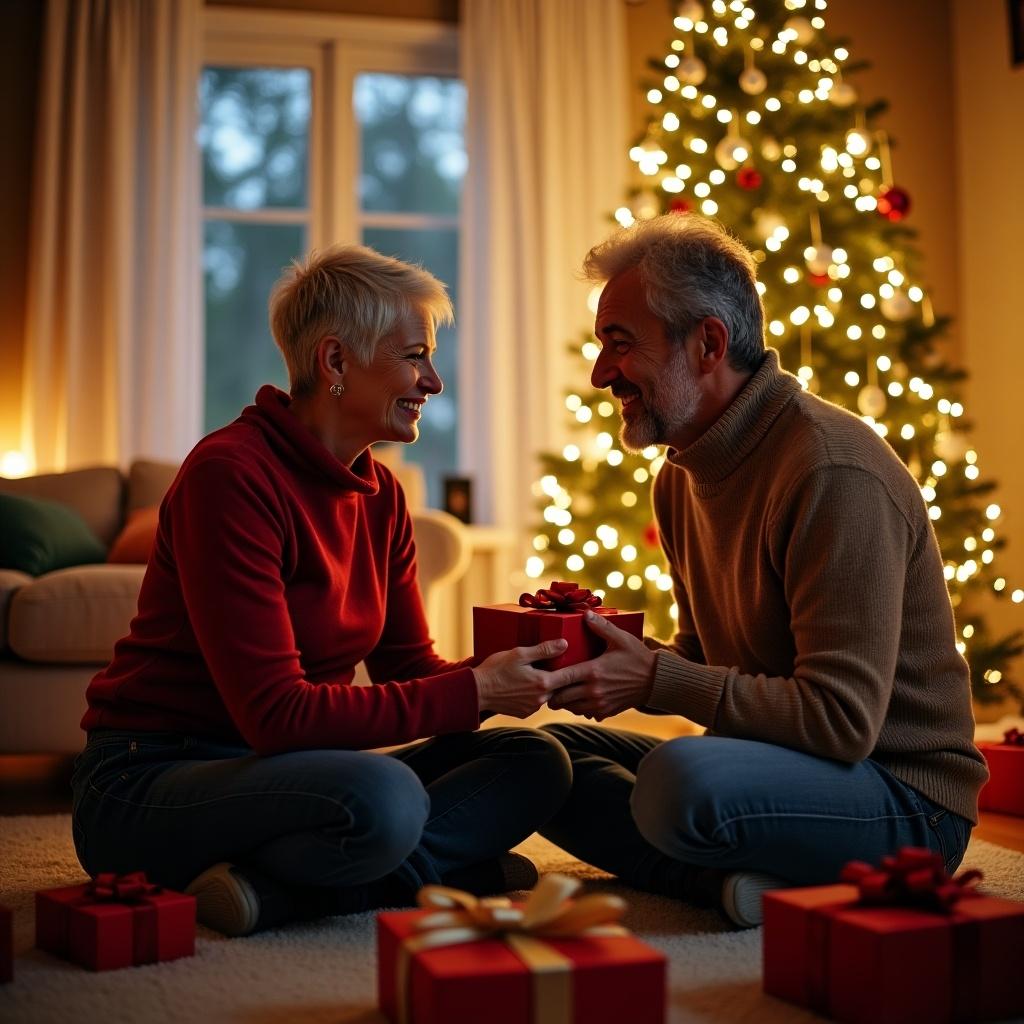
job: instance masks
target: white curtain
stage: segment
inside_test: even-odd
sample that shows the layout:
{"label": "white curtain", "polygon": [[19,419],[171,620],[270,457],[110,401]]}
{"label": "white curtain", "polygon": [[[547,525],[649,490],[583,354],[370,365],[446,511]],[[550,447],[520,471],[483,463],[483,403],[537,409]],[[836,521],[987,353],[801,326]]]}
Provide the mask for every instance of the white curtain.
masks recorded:
{"label": "white curtain", "polygon": [[566,351],[567,342],[582,342],[581,332],[593,326],[586,303],[589,287],[577,278],[585,251],[611,231],[609,213],[623,201],[626,165],[626,46],[622,0],[464,0],[461,60],[468,95],[467,138],[469,169],[465,184],[459,326],[462,467],[475,478],[481,519],[519,530],[535,517],[530,487],[538,475],[537,453],[562,445],[566,437],[564,395],[566,386],[585,384]]}
{"label": "white curtain", "polygon": [[30,241],[23,444],[39,472],[100,462],[125,464],[134,456],[180,459],[200,435],[202,403],[198,163],[194,144],[201,45],[201,0],[49,0],[46,18]]}

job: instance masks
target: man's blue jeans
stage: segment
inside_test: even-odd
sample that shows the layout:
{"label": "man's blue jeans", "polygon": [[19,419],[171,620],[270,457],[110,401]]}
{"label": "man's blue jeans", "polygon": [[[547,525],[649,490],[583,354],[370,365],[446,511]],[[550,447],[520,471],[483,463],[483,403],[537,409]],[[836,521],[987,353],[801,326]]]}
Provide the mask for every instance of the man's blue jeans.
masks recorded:
{"label": "man's blue jeans", "polygon": [[843,865],[853,858],[875,863],[905,844],[940,852],[947,869],[954,870],[963,857],[972,827],[969,821],[934,804],[870,759],[851,765],[760,742],[711,736],[690,736],[664,742],[648,736],[594,726],[559,724],[543,727],[564,746],[573,762],[573,787],[565,806],[541,831],[544,836],[577,857],[615,875],[639,889],[673,895],[683,892],[689,867],[768,872],[799,886],[835,882]]}
{"label": "man's blue jeans", "polygon": [[410,894],[424,884],[439,883],[448,872],[497,857],[537,830],[559,809],[571,786],[571,767],[563,747],[551,736],[530,728],[497,728],[436,737],[386,754],[343,750],[310,750],[258,758],[250,749],[178,734],[94,730],[77,761],[73,781],[73,835],[79,859],[87,872],[145,870],[153,881],[180,890],[207,867],[222,861],[255,867],[282,884],[334,888],[357,886],[392,874]]}

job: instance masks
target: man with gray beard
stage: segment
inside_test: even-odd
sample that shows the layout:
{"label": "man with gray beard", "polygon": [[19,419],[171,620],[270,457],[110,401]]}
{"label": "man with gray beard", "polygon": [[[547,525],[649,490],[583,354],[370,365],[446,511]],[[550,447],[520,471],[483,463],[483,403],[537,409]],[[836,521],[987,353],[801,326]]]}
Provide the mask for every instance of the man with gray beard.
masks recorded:
{"label": "man with gray beard", "polygon": [[595,331],[601,346],[591,381],[621,400],[621,443],[630,450],[666,444],[668,456],[651,493],[662,547],[673,578],[679,628],[671,641],[637,640],[591,614],[587,624],[609,644],[603,656],[553,673],[559,690],[549,703],[598,721],[629,708],[680,716],[707,728],[705,735],[666,740],[589,725],[547,725],[573,757],[574,784],[567,802],[542,833],[564,849],[639,888],[719,908],[741,928],[761,923],[761,894],[768,888],[831,882],[849,859],[873,861],[903,845],[929,847],[953,870],[960,862],[977,816],[977,795],[988,774],[975,746],[967,664],[955,647],[955,630],[939,549],[918,484],[888,445],[860,418],[807,392],[764,344],[764,317],[751,253],[715,223],[695,216],[668,215],[620,231],[587,254],[585,275],[604,284]]}

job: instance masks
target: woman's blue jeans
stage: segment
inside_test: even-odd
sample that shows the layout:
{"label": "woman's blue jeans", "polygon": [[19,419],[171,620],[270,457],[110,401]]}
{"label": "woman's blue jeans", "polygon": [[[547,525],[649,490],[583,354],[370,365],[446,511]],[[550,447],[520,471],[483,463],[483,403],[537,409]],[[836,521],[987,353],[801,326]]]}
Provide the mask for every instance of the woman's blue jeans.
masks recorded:
{"label": "woman's blue jeans", "polygon": [[432,738],[385,754],[343,750],[309,750],[259,758],[250,749],[179,734],[94,730],[76,763],[73,781],[73,835],[78,856],[86,872],[145,870],[153,881],[180,890],[207,867],[221,861],[253,866],[284,885],[351,887],[392,875],[412,893],[425,884],[440,882],[448,872],[497,857],[544,825],[560,807],[571,787],[571,768],[565,751],[553,737],[531,728],[495,728]]}
{"label": "woman's blue jeans", "polygon": [[936,805],[872,760],[849,765],[757,741],[695,735],[666,741],[638,734],[585,725],[558,724],[543,727],[566,748],[573,762],[573,786],[564,807],[541,831],[544,836],[582,860],[614,874],[641,890],[678,895],[689,866],[772,873],[798,886],[835,882],[843,865],[854,859],[873,862],[907,844],[940,852],[947,869],[953,871],[963,858],[972,827],[971,822]]}

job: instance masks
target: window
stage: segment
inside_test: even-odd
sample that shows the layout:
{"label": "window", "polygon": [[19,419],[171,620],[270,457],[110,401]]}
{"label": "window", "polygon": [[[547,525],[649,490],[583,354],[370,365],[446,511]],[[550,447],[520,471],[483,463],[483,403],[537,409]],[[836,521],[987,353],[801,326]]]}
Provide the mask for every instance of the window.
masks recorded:
{"label": "window", "polygon": [[[446,283],[458,309],[460,198],[466,163],[464,141],[465,89],[456,76],[456,33],[452,27],[399,21],[269,13],[213,8],[207,10],[206,54],[199,89],[204,214],[203,247],[206,358],[205,427],[211,431],[234,418],[263,382],[286,386],[286,373],[267,326],[266,300],[273,283],[290,260],[310,249],[338,242],[363,242],[388,255],[421,264]],[[419,443],[403,450],[403,457],[423,466],[430,504],[440,505],[443,477],[457,468],[458,340],[455,328],[439,332],[437,363],[446,391],[427,403]]]}

